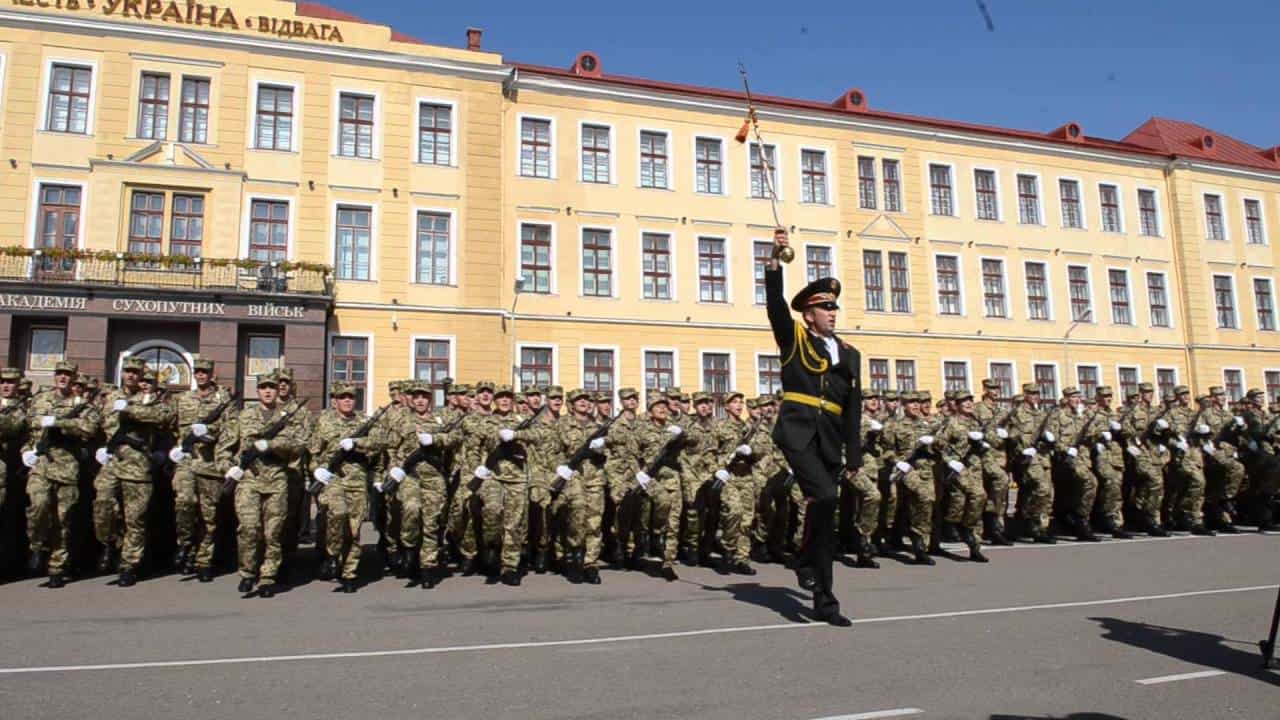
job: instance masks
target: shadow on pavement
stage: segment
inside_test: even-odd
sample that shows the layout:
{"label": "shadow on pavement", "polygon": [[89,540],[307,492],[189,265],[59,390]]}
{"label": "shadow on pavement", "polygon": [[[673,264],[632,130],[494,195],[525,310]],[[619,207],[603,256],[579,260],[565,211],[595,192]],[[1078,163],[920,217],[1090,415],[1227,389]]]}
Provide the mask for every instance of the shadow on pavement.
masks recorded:
{"label": "shadow on pavement", "polygon": [[777,613],[790,622],[805,623],[814,621],[807,605],[808,595],[791,588],[768,586],[763,586],[758,583],[740,583],[718,586],[695,583],[705,590],[728,593],[737,601],[766,608]]}
{"label": "shadow on pavement", "polygon": [[1137,623],[1115,618],[1095,618],[1089,619],[1099,623],[1105,632],[1103,637],[1181,660],[1189,663],[1257,679],[1276,686],[1280,686],[1280,676],[1261,668],[1261,658],[1256,650],[1242,650],[1228,645],[1228,640],[1220,635],[1144,623]]}
{"label": "shadow on pavement", "polygon": [[989,720],[1127,720],[1123,717],[1106,713],[1083,712],[1064,715],[1043,715],[995,714],[991,715]]}

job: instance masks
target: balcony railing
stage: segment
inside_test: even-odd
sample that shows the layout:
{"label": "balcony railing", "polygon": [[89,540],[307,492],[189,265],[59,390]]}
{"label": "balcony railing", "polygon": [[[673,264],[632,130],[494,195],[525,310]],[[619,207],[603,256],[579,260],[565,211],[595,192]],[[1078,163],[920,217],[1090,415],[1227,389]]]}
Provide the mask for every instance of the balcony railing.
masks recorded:
{"label": "balcony railing", "polygon": [[327,266],[308,263],[189,258],[182,256],[143,256],[134,254],[28,250],[5,252],[3,248],[0,252],[0,282],[148,288],[153,289],[202,290],[223,292],[331,296],[333,292],[331,269]]}

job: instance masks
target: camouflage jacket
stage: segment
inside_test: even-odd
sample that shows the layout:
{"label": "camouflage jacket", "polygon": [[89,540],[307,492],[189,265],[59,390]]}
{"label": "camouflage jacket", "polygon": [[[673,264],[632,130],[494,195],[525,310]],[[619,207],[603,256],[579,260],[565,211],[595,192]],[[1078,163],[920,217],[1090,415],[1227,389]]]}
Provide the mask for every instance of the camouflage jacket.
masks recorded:
{"label": "camouflage jacket", "polygon": [[[378,458],[386,446],[386,433],[379,420],[362,438],[352,438],[368,418],[364,413],[357,411],[345,416],[335,409],[324,410],[319,416],[308,445],[314,468],[326,468],[334,475],[334,481],[349,489],[363,488],[366,484]],[[341,448],[341,441],[351,437],[354,447],[350,452]]]}
{"label": "camouflage jacket", "polygon": [[[290,461],[296,460],[307,448],[306,428],[299,422],[291,421],[273,438],[268,441],[268,451],[247,467],[241,467],[245,474],[240,482],[260,492],[269,493],[285,492],[288,481],[286,467]],[[278,402],[274,409],[268,410],[257,403],[245,408],[230,418],[220,435],[216,451],[220,469],[224,471],[240,460],[251,449],[266,429],[283,416],[287,409]]]}
{"label": "camouflage jacket", "polygon": [[746,477],[751,475],[757,459],[754,446],[750,455],[739,455],[735,449],[744,444],[751,447],[757,435],[769,430],[762,421],[758,423],[729,415],[715,425],[714,435],[717,444],[712,461],[712,472],[721,468],[727,469],[734,477]]}
{"label": "camouflage jacket", "polygon": [[[109,462],[114,473],[119,479],[140,482],[151,480],[152,450],[168,443],[171,438],[175,414],[172,405],[168,400],[156,395],[146,395],[138,391],[131,393],[121,388],[108,393],[104,401],[105,410],[102,419],[102,429],[107,445],[107,449],[113,456]],[[124,409],[119,411],[114,410],[114,404],[121,399],[127,403]],[[117,447],[110,447],[114,440]]]}
{"label": "camouflage jacket", "polygon": [[1099,463],[1105,462],[1114,468],[1122,468],[1124,464],[1124,452],[1121,442],[1121,427],[1120,416],[1116,409],[1107,410],[1099,406],[1093,410],[1085,435],[1095,457]]}
{"label": "camouflage jacket", "polygon": [[48,390],[37,395],[32,399],[27,417],[28,435],[24,451],[35,450],[45,432],[41,427],[41,418],[48,415],[57,418],[54,428],[49,429],[48,454],[40,458],[32,473],[52,482],[75,485],[78,481],[82,451],[98,436],[100,417],[96,407],[90,407],[73,419],[61,419],[83,402],[73,394],[63,395],[55,390]]}
{"label": "camouflage jacket", "polygon": [[[646,417],[635,422],[630,437],[631,447],[630,454],[638,460],[638,468],[627,477],[633,477],[638,470],[650,470],[649,466],[668,448],[668,443],[674,443],[674,447],[681,447],[687,441],[683,431],[678,435],[673,434],[669,429],[677,426],[667,421],[660,422],[652,418]],[[649,476],[655,481],[678,481],[679,465],[679,452],[667,453],[667,460]]]}
{"label": "camouflage jacket", "polygon": [[10,448],[21,444],[27,427],[27,415],[25,405],[17,398],[0,400],[0,462]]}
{"label": "camouflage jacket", "polygon": [[221,475],[216,455],[217,441],[227,424],[226,420],[235,414],[235,408],[229,405],[222,412],[221,416],[213,422],[206,422],[206,418],[223,403],[231,400],[231,393],[224,388],[215,385],[207,395],[202,395],[198,389],[187,391],[177,396],[174,402],[177,426],[177,439],[179,443],[190,433],[193,424],[200,422],[206,425],[207,433],[204,439],[197,439],[192,446],[190,456],[181,461],[183,465],[189,467],[197,474],[213,476]]}
{"label": "camouflage jacket", "polygon": [[[958,461],[967,466],[977,463],[983,454],[996,442],[1001,442],[993,428],[984,433],[982,427],[982,422],[974,415],[957,414],[935,440],[941,459],[945,462]],[[981,437],[976,440],[970,437],[970,433],[978,433]]]}
{"label": "camouflage jacket", "polygon": [[422,461],[411,468],[411,475],[421,478],[437,475],[447,479],[451,473],[449,468],[453,449],[461,442],[462,436],[456,429],[449,430],[449,417],[430,413],[424,415],[408,410],[399,414],[387,428],[387,447],[388,467],[403,467],[406,460],[420,448],[419,433],[432,434],[432,444],[425,448]]}
{"label": "camouflage jacket", "polygon": [[927,418],[914,418],[904,417],[886,428],[885,444],[886,450],[885,463],[909,462],[918,470],[931,471],[935,451],[918,443],[921,437],[932,434],[934,430],[933,423]]}
{"label": "camouflage jacket", "polygon": [[634,475],[640,468],[641,459],[636,455],[636,446],[632,437],[641,418],[639,415],[631,416],[623,414],[613,423],[606,436],[605,457],[605,473],[610,482],[616,481],[626,483],[631,482]]}
{"label": "camouflage jacket", "polygon": [[[559,455],[565,462],[587,443],[589,438],[600,428],[600,424],[591,417],[579,418],[570,413],[557,419],[552,440],[559,445]],[[586,459],[577,470],[584,486],[599,487],[603,482],[604,477],[603,473],[604,455],[597,451],[589,451]]]}
{"label": "camouflage jacket", "polygon": [[[515,429],[528,418],[516,412],[502,414],[496,413],[471,416],[463,424],[466,432],[469,449],[468,460],[475,462],[464,468],[464,474],[471,474],[482,465],[488,468],[499,481],[511,483],[528,481],[528,445],[539,441],[547,436],[547,430],[534,426],[520,430]],[[501,441],[500,432],[503,428],[515,431],[515,439],[507,444]]]}

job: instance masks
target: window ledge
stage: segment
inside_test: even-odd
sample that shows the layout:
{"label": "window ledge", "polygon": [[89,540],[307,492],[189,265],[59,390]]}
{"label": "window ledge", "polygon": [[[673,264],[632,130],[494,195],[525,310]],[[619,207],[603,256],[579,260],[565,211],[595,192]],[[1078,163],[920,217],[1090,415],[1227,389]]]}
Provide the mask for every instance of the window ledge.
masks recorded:
{"label": "window ledge", "polygon": [[641,297],[639,301],[643,303],[662,304],[679,304],[679,300],[676,298],[649,298]]}
{"label": "window ledge", "polygon": [[729,197],[727,193],[717,193],[701,191],[695,191],[695,195],[700,197],[713,198],[725,198]]}
{"label": "window ledge", "polygon": [[542,181],[553,181],[558,180],[558,176],[545,176],[527,175],[517,172],[516,177],[519,179]]}
{"label": "window ledge", "polygon": [[300,151],[294,150],[283,150],[267,148],[261,148],[254,146],[250,146],[246,149],[250,152],[286,155],[293,155],[295,156],[300,155]]}
{"label": "window ledge", "polygon": [[936,213],[930,212],[929,216],[934,218],[938,218],[959,219],[959,216],[955,214],[946,214]]}
{"label": "window ledge", "polygon": [[375,284],[379,282],[377,278],[339,278],[335,276],[334,282],[339,283]]}
{"label": "window ledge", "polygon": [[[430,283],[413,280],[409,283],[412,287],[421,288],[432,288],[457,289],[460,287],[458,283],[454,282],[446,283]],[[533,294],[531,293],[526,293],[522,292],[522,294]]]}
{"label": "window ledge", "polygon": [[801,201],[799,204],[803,206],[810,207],[829,208],[833,208],[837,206],[831,203],[821,202],[823,203],[815,202],[809,202]]}
{"label": "window ledge", "polygon": [[1075,227],[1063,226],[1059,229],[1066,231],[1077,232],[1087,232],[1088,228],[1082,226],[1080,227]]}
{"label": "window ledge", "polygon": [[637,185],[635,189],[642,190],[650,190],[662,192],[674,192],[674,189],[670,187],[648,186],[641,185]]}
{"label": "window ledge", "polygon": [[611,182],[599,182],[583,180],[580,179],[578,182],[583,185],[589,186],[602,187],[616,188],[618,187],[617,183]]}
{"label": "window ledge", "polygon": [[348,156],[334,153],[330,155],[330,159],[338,160],[353,161],[365,163],[378,163],[382,162],[382,157],[373,157],[367,158],[355,156]]}
{"label": "window ledge", "polygon": [[986,224],[1004,224],[1004,220],[997,218],[987,218],[977,217],[974,219],[978,222]]}
{"label": "window ledge", "polygon": [[1019,222],[1019,227],[1031,228],[1036,229],[1047,229],[1047,225],[1043,223],[1027,223]]}
{"label": "window ledge", "polygon": [[410,164],[415,167],[448,169],[453,169],[455,170],[459,168],[458,164],[451,162],[447,164],[433,163],[429,163],[418,160],[414,160]]}
{"label": "window ledge", "polygon": [[37,135],[48,135],[56,137],[73,137],[86,138],[90,139],[94,138],[94,134],[90,132],[82,133],[67,131],[61,131],[45,129],[41,129],[37,131]]}
{"label": "window ledge", "polygon": [[578,295],[579,299],[588,300],[613,301],[615,302],[620,301],[620,297],[612,296],[586,295],[581,293]]}

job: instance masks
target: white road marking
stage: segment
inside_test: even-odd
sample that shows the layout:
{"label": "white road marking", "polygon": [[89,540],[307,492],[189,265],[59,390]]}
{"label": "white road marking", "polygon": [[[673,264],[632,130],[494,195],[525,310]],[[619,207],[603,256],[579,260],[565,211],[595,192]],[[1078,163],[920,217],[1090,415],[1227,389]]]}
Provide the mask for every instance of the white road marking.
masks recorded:
{"label": "white road marking", "polygon": [[[799,630],[832,629],[824,623],[809,622],[714,628],[646,634],[560,640],[498,643],[400,649],[196,659],[146,661],[119,663],[0,668],[0,675],[15,675],[45,673],[190,667],[239,664],[256,664],[324,660],[449,654],[454,653],[596,645],[779,630]],[[1280,586],[1268,585],[1214,589],[1163,594],[980,609],[855,619],[853,625],[860,625],[948,618],[1106,605],[1273,590]]]}
{"label": "white road marking", "polygon": [[883,718],[890,718],[903,717],[922,714],[924,710],[916,708],[897,708],[899,709],[883,710],[845,715],[824,717],[815,720],[875,720]]}
{"label": "white road marking", "polygon": [[1227,674],[1224,670],[1207,670],[1203,671],[1176,674],[1136,680],[1135,683],[1143,685],[1153,685],[1192,679],[1206,678],[1219,676]]}
{"label": "white road marking", "polygon": [[[1128,539],[1114,539],[1101,534],[1103,541],[1095,543],[1077,541],[1066,535],[1060,536],[1058,542],[1053,545],[1023,542],[1008,546],[1002,546],[983,544],[982,551],[1035,550],[1042,549],[1046,550],[1080,548],[1114,547],[1118,545],[1142,543],[1186,541],[1202,540],[1209,541],[1220,539],[1262,538],[1273,537],[1280,534],[1275,532],[1262,532],[1244,531],[1237,534],[1220,534],[1212,537],[1189,535],[1172,535],[1165,537],[1135,537]],[[967,552],[967,546],[962,543],[943,542],[942,547],[946,550],[959,553]]]}

